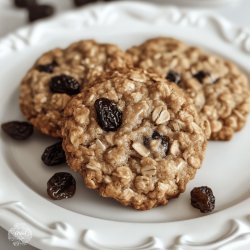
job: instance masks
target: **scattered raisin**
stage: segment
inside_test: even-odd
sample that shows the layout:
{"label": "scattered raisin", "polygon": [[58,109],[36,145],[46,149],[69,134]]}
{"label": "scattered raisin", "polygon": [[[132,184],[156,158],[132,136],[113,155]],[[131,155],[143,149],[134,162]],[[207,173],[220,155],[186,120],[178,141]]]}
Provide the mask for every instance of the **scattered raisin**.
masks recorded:
{"label": "scattered raisin", "polygon": [[1,125],[3,131],[7,134],[12,138],[16,140],[24,140],[30,137],[33,133],[33,126],[30,124],[26,122],[12,121],[13,122],[8,122]]}
{"label": "scattered raisin", "polygon": [[96,113],[97,121],[99,125],[103,130],[108,131],[117,131],[118,129],[122,124],[122,113],[114,102],[106,98],[100,98],[95,101],[95,105],[94,103]]}
{"label": "scattered raisin", "polygon": [[199,71],[195,74],[192,76],[195,78],[201,83],[203,83],[204,78],[205,78],[210,74],[207,72],[205,72],[201,70],[202,71]]}
{"label": "scattered raisin", "polygon": [[171,82],[173,82],[177,84],[179,84],[181,79],[180,74],[179,74],[176,72],[172,70],[170,70],[167,75],[166,78],[168,80]]}
{"label": "scattered raisin", "polygon": [[211,212],[214,210],[215,204],[215,198],[211,189],[212,188],[210,188],[206,186],[200,186],[202,187],[197,187],[192,190],[191,193],[191,202],[192,206],[199,209],[202,213],[206,213]]}
{"label": "scattered raisin", "polygon": [[53,73],[55,67],[59,66],[58,65],[54,60],[52,63],[39,65],[37,66],[37,70],[41,72],[49,73]]}
{"label": "scattered raisin", "polygon": [[67,199],[72,197],[75,193],[76,187],[76,182],[74,178],[70,173],[64,172],[58,172],[51,177],[47,183],[47,192],[50,197],[55,200]]}
{"label": "scattered raisin", "polygon": [[54,14],[55,10],[53,6],[45,4],[41,5],[32,5],[28,6],[28,12],[29,10],[28,17],[29,21],[32,22],[37,20],[40,19],[46,18],[52,16]]}
{"label": "scattered raisin", "polygon": [[35,0],[14,0],[14,5],[19,8],[25,8],[32,5],[36,5],[37,3],[37,1]]}
{"label": "scattered raisin", "polygon": [[60,142],[57,143],[52,145],[46,148],[41,158],[45,165],[49,166],[53,166],[65,163],[66,162],[66,158],[65,153],[62,147],[62,143]]}
{"label": "scattered raisin", "polygon": [[52,77],[51,81],[50,82],[50,90],[54,93],[65,93],[69,95],[74,95],[79,93],[80,91],[80,85],[78,81],[72,77],[67,75],[62,74],[62,75]]}

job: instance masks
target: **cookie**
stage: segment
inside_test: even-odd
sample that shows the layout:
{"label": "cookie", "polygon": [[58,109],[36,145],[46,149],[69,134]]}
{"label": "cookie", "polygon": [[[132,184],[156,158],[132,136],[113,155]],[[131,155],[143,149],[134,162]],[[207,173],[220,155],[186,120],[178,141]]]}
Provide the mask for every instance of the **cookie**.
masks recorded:
{"label": "cookie", "polygon": [[194,101],[197,108],[200,114],[209,120],[211,128],[211,140],[230,140],[235,132],[241,130],[245,123],[249,112],[250,94],[248,81],[245,75],[232,63],[216,56],[205,52],[198,48],[189,46],[182,42],[175,39],[160,37],[146,41],[141,45],[133,47],[127,51],[133,61],[134,66],[142,68],[159,74],[163,77],[175,83],[186,91]]}
{"label": "cookie", "polygon": [[126,206],[131,206],[136,209],[144,210],[167,204],[168,200],[177,196],[184,191],[188,181],[194,177],[196,172],[200,167],[203,159],[209,133],[209,122],[202,122],[192,101],[180,88],[157,75],[148,73],[141,69],[128,69],[107,74],[103,80],[99,79],[94,86],[73,98],[68,104],[64,111],[64,124],[62,128],[63,145],[70,168],[82,175],[84,182],[88,188],[97,190],[104,197],[111,197]]}
{"label": "cookie", "polygon": [[43,133],[55,137],[61,137],[61,132],[62,114],[66,105],[73,96],[91,85],[94,79],[104,72],[118,68],[127,67],[129,63],[126,55],[121,49],[114,45],[108,44],[100,44],[92,40],[78,41],[65,49],[55,49],[48,52],[40,57],[26,75],[21,83],[20,96],[20,104],[21,110],[26,118],[39,130]]}

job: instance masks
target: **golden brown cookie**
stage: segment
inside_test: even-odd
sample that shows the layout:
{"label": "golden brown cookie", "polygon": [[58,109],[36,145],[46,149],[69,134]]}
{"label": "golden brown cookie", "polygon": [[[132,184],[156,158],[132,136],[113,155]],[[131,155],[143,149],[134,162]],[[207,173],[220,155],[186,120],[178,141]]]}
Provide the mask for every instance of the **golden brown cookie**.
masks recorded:
{"label": "golden brown cookie", "polygon": [[168,200],[177,196],[185,190],[187,182],[195,176],[196,170],[200,168],[204,156],[207,140],[210,135],[208,122],[202,122],[192,101],[180,88],[157,75],[148,73],[141,69],[130,69],[112,73],[98,80],[95,85],[84,92],[74,97],[68,104],[64,112],[64,124],[62,129],[63,145],[70,168],[82,175],[84,182],[88,188],[97,190],[102,196],[114,198],[124,205],[133,207],[140,210],[144,210],[167,204]]}
{"label": "golden brown cookie", "polygon": [[100,44],[92,40],[78,41],[65,49],[55,49],[46,53],[40,57],[26,75],[21,83],[20,96],[20,104],[21,110],[27,119],[38,129],[43,133],[55,137],[61,137],[61,131],[60,133],[63,111],[66,105],[73,96],[91,85],[94,79],[104,72],[113,70],[119,68],[128,67],[127,57],[123,51],[115,45],[109,44]]}
{"label": "golden brown cookie", "polygon": [[173,38],[160,37],[151,39],[140,45],[133,47],[127,51],[133,61],[134,66],[142,68],[159,74],[163,77],[175,83],[185,90],[194,101],[197,108],[200,114],[209,120],[211,127],[211,140],[227,140],[231,139],[234,133],[242,128],[246,122],[250,106],[250,92],[247,77],[232,63],[216,56],[205,52],[198,48],[190,46]]}

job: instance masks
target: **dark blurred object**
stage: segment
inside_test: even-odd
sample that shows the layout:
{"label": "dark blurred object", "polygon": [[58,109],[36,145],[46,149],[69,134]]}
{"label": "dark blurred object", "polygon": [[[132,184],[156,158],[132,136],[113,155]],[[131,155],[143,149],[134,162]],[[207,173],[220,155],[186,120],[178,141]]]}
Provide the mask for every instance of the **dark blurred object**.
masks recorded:
{"label": "dark blurred object", "polygon": [[[39,1],[35,0],[13,0],[14,5],[19,8],[27,8],[28,12],[28,18],[29,22],[33,22],[40,19],[46,18],[51,16],[55,13],[55,9],[53,5],[45,4],[39,4]],[[92,3],[101,2],[100,0],[73,0],[74,5],[77,7]],[[101,0],[103,1],[106,2],[110,2],[115,0]]]}
{"label": "dark blurred object", "polygon": [[74,5],[78,7],[81,6],[85,5],[86,4],[97,2],[99,1],[97,0],[74,0]]}
{"label": "dark blurred object", "polygon": [[19,8],[24,8],[28,7],[32,5],[36,5],[37,3],[37,1],[35,0],[14,0],[14,5]]}
{"label": "dark blurred object", "polygon": [[24,140],[29,138],[33,133],[33,126],[30,124],[26,122],[14,121],[10,121],[12,122],[7,122],[2,124],[1,126],[2,130],[12,138],[16,140]]}
{"label": "dark blurred object", "polygon": [[30,22],[36,21],[36,20],[52,16],[55,12],[55,8],[53,6],[44,4],[45,5],[32,5],[28,7],[29,15],[28,13],[28,18]]}

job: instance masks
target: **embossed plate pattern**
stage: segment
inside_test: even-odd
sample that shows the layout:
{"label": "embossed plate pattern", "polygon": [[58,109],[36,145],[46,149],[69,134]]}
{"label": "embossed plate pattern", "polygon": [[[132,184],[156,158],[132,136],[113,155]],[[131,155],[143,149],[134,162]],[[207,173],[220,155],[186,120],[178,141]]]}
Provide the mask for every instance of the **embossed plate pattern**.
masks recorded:
{"label": "embossed plate pattern", "polygon": [[[46,182],[56,171],[71,171],[65,166],[54,168],[47,168],[40,161],[41,154],[46,146],[52,144],[52,139],[36,134],[28,141],[20,143],[11,140],[1,132],[0,151],[0,225],[7,229],[17,222],[27,223],[33,234],[31,244],[41,249],[83,249],[122,250],[205,249],[229,249],[250,244],[250,199],[249,166],[250,162],[249,145],[250,124],[248,122],[245,128],[229,142],[210,142],[205,162],[195,178],[188,186],[186,192],[167,206],[140,213],[123,207],[111,200],[100,198],[95,192],[85,189],[77,175],[77,191],[75,196],[68,200],[53,202],[46,196]],[[0,41],[0,83],[0,122],[22,118],[18,106],[18,85],[23,75],[41,53],[57,46],[63,47],[76,40],[95,37],[98,41],[117,43],[125,49],[148,38],[161,35],[174,36],[222,55],[238,63],[249,76],[250,69],[250,33],[248,29],[237,27],[220,17],[206,13],[188,12],[174,8],[158,7],[153,5],[133,2],[124,2],[92,6],[85,9],[68,13],[57,18],[18,30]],[[198,185],[210,185],[216,196],[216,209],[214,213],[204,216],[190,206],[189,190]]]}
{"label": "embossed plate pattern", "polygon": [[213,7],[222,5],[231,4],[231,3],[233,4],[238,2],[241,0],[165,0],[173,4],[181,4],[187,6],[205,6],[213,6]]}

